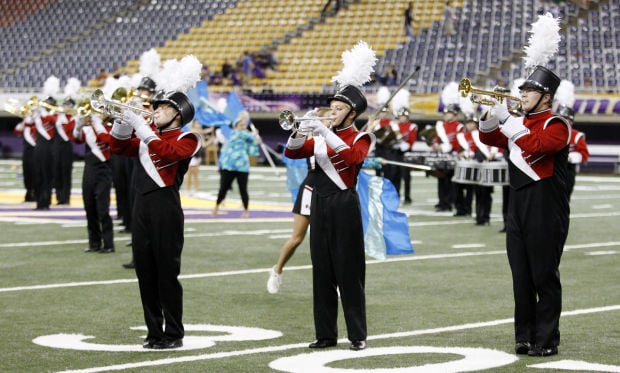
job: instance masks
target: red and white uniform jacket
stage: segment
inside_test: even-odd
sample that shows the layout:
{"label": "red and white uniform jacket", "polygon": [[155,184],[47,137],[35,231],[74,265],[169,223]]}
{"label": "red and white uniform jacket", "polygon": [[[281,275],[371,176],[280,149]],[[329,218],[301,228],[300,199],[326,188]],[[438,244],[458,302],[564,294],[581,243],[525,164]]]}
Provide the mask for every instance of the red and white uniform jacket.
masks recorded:
{"label": "red and white uniform jacket", "polygon": [[398,122],[399,131],[402,137],[401,140],[400,150],[404,152],[411,151],[415,142],[416,142],[418,134],[418,125],[409,121],[405,122]]}
{"label": "red and white uniform jacket", "polygon": [[13,131],[16,136],[21,136],[27,144],[34,147],[36,144],[36,128],[34,124],[33,118],[31,116],[27,116],[20,122],[16,126]]}
{"label": "red and white uniform jacket", "polygon": [[589,157],[589,151],[585,139],[585,134],[572,128],[571,132],[571,136],[569,146],[569,153],[568,157],[569,163],[574,164],[578,164],[587,162]]}
{"label": "red and white uniform jacket", "polygon": [[100,117],[96,115],[92,115],[91,119],[93,123],[89,126],[83,126],[85,127],[76,126],[72,132],[72,135],[74,142],[79,144],[86,143],[87,147],[87,151],[85,157],[85,162],[107,162],[110,158],[110,142],[111,136],[109,133],[111,129],[111,126],[106,127],[103,125]]}
{"label": "red and white uniform jacket", "polygon": [[34,115],[34,121],[37,132],[42,138],[48,141],[52,139],[55,135],[56,131],[56,125],[57,117],[55,114],[51,114],[44,110],[39,113]]}
{"label": "red and white uniform jacket", "polygon": [[[565,158],[567,155],[571,129],[569,124],[560,117],[553,116],[552,111],[548,109],[543,111],[529,114],[525,117],[514,118],[510,117],[503,126],[505,131],[503,133],[496,117],[486,121],[481,121],[480,128],[480,138],[484,144],[509,149],[509,168],[511,185],[517,189],[533,182],[553,176],[556,157],[563,152]],[[508,136],[504,134],[508,127],[516,129]]]}
{"label": "red and white uniform jacket", "polygon": [[459,152],[460,149],[457,138],[457,133],[461,133],[464,132],[464,128],[463,124],[456,120],[450,122],[438,121],[436,123],[436,135],[432,144],[440,146],[442,153]]}
{"label": "red and white uniform jacket", "polygon": [[73,134],[73,130],[76,124],[75,119],[72,115],[62,114],[63,113],[56,115],[55,127],[55,131],[56,135],[61,137],[64,142],[74,141]]}
{"label": "red and white uniform jacket", "polygon": [[336,135],[343,140],[349,147],[335,150],[326,144],[324,139],[320,136],[316,136],[311,138],[290,138],[285,151],[285,155],[290,158],[295,159],[307,158],[314,155],[316,163],[319,167],[341,190],[355,188],[357,181],[357,175],[365,158],[374,145],[375,139],[373,134],[364,132],[358,132],[354,125],[348,127],[340,130],[336,129]]}
{"label": "red and white uniform jacket", "polygon": [[198,134],[193,132],[182,132],[180,128],[160,131],[154,130],[157,139],[150,141],[147,145],[138,138],[133,138],[121,140],[112,136],[110,143],[112,153],[130,157],[138,157],[142,167],[138,167],[135,184],[136,190],[140,193],[147,193],[158,188],[172,186],[178,191],[190,161],[194,154],[200,150],[202,140]]}

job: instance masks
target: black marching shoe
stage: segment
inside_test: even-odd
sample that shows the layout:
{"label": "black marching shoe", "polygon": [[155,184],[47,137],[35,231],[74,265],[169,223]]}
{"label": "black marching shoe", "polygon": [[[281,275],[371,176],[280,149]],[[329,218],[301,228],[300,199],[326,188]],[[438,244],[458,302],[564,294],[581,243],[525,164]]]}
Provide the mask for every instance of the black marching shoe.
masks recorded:
{"label": "black marching shoe", "polygon": [[183,347],[183,339],[181,338],[179,339],[166,339],[153,343],[153,349],[174,349],[178,348]]}
{"label": "black marching shoe", "polygon": [[309,348],[316,348],[320,349],[324,348],[333,347],[337,345],[337,341],[333,339],[319,339],[314,342],[309,344]]}
{"label": "black marching shoe", "polygon": [[99,251],[99,252],[103,254],[113,253],[115,252],[115,248],[104,248]]}
{"label": "black marching shoe", "polygon": [[93,248],[89,247],[84,250],[85,253],[90,253],[99,252],[102,250],[99,248]]}
{"label": "black marching shoe", "polygon": [[558,354],[558,350],[557,346],[553,346],[545,348],[543,347],[536,346],[534,347],[528,351],[528,356],[539,357],[543,357],[550,356]]}
{"label": "black marching shoe", "polygon": [[351,345],[350,345],[349,349],[355,351],[364,350],[367,346],[367,344],[365,340],[353,340],[355,341],[351,341]]}
{"label": "black marching shoe", "polygon": [[527,355],[528,353],[531,349],[531,344],[528,342],[517,342],[515,345],[515,353],[521,355]]}
{"label": "black marching shoe", "polygon": [[134,269],[135,267],[134,261],[132,260],[131,262],[122,264],[122,267],[128,269]]}
{"label": "black marching shoe", "polygon": [[148,338],[144,340],[142,347],[146,349],[153,349],[155,344],[160,343],[160,339]]}

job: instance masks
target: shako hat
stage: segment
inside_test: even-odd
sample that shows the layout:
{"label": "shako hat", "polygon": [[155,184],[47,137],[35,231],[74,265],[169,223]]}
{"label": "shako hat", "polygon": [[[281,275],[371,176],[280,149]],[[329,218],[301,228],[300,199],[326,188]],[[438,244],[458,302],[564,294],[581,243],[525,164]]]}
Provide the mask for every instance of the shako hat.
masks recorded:
{"label": "shako hat", "polygon": [[329,101],[337,100],[345,103],[349,104],[356,113],[356,116],[358,116],[366,110],[367,106],[367,101],[364,95],[361,90],[357,87],[352,85],[346,85],[338,90],[333,96],[329,98]]}
{"label": "shako hat", "polygon": [[193,120],[195,114],[195,110],[193,105],[187,95],[181,92],[177,91],[170,91],[172,92],[161,93],[156,96],[152,101],[153,108],[156,109],[160,104],[165,103],[172,105],[180,114],[183,126]]}
{"label": "shako hat", "polygon": [[156,84],[154,80],[148,77],[143,77],[140,81],[138,85],[137,89],[142,89],[147,90],[152,93],[155,92],[156,86]]}
{"label": "shako hat", "polygon": [[521,90],[527,88],[534,89],[543,93],[550,93],[553,97],[561,81],[559,77],[554,73],[550,70],[545,67],[538,65],[530,75],[518,88]]}

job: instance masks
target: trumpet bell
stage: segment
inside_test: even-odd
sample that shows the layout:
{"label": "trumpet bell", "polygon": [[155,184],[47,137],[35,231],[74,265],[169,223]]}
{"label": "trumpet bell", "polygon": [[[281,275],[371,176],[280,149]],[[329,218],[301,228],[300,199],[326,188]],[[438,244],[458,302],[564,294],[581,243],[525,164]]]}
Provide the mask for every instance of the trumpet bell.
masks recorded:
{"label": "trumpet bell", "polygon": [[295,122],[296,123],[294,114],[290,111],[289,110],[285,110],[280,113],[279,118],[279,123],[282,129],[289,131],[294,129],[297,130],[299,125],[295,126]]}

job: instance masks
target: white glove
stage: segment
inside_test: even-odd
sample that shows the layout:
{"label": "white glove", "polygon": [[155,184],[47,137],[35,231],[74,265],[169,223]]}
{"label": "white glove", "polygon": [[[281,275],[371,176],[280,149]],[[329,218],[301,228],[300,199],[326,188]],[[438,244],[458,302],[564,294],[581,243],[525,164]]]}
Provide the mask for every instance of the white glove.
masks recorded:
{"label": "white glove", "polygon": [[311,133],[314,135],[322,135],[326,132],[329,132],[326,126],[319,120],[309,120],[301,121],[299,127],[299,131],[305,133]]}
{"label": "white glove", "polygon": [[310,110],[303,115],[305,116],[301,117],[305,119],[312,118],[316,118],[318,115],[318,108],[313,108],[315,109]]}
{"label": "white glove", "polygon": [[122,113],[122,122],[124,125],[128,125],[135,129],[146,125],[146,122],[142,116],[138,114],[131,110],[123,110]]}
{"label": "white glove", "polygon": [[504,123],[511,116],[507,108],[507,106],[505,102],[501,103],[494,98],[490,99],[495,102],[495,105],[491,107],[490,112],[491,116],[498,119],[500,124]]}
{"label": "white glove", "polygon": [[121,140],[125,140],[131,138],[131,135],[133,131],[133,129],[130,124],[125,124],[119,119],[115,119],[113,125],[111,132],[111,135],[115,138]]}
{"label": "white glove", "polygon": [[522,121],[516,118],[510,117],[501,127],[500,125],[500,130],[506,137],[514,142],[521,137],[530,133],[529,129],[523,125]]}

